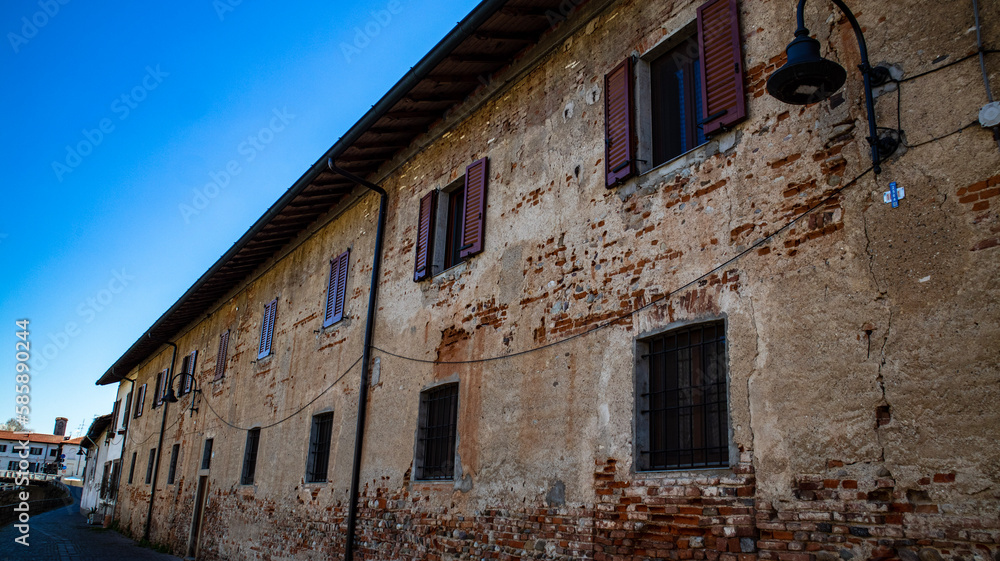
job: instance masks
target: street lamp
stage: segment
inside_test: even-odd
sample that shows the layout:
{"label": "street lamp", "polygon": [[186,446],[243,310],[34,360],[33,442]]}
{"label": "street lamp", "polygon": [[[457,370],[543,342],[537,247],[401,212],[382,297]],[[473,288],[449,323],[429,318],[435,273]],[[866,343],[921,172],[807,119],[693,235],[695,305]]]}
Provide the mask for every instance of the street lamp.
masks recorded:
{"label": "street lamp", "polygon": [[[163,396],[162,401],[169,403],[177,403],[179,399],[174,391],[173,384],[175,379],[180,378],[182,385],[186,380],[190,380],[192,386],[190,391],[185,393],[201,393],[197,380],[192,374],[182,372],[172,376],[167,383],[167,393]],[[193,413],[199,410],[194,405],[194,399],[192,398],[190,409],[190,415],[193,416]]]}
{"label": "street lamp", "polygon": [[[804,25],[803,11],[806,0],[800,0],[797,9],[797,27],[794,40],[786,47],[787,62],[768,78],[766,86],[768,93],[780,101],[795,105],[806,105],[827,99],[843,86],[848,73],[842,66],[821,56],[819,42],[809,36],[809,31]],[[880,161],[895,152],[900,142],[893,136],[878,138],[874,109],[872,87],[881,85],[891,79],[888,69],[883,67],[871,67],[863,33],[853,13],[841,0],[832,0],[846,16],[854,31],[858,41],[862,61],[859,68],[863,76],[865,99],[869,129],[869,141],[875,175],[881,172]]]}

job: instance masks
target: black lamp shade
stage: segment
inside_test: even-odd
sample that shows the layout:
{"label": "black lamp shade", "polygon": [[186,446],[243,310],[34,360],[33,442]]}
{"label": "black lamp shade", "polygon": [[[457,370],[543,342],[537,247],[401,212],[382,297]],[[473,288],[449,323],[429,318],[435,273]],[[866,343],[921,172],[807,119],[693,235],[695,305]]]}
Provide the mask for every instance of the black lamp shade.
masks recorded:
{"label": "black lamp shade", "polygon": [[177,398],[172,386],[168,390],[167,394],[163,396],[162,401],[170,403],[178,403],[178,398]]}
{"label": "black lamp shade", "polygon": [[820,54],[820,43],[806,33],[796,33],[796,37],[786,48],[787,62],[768,78],[766,86],[768,93],[779,100],[792,105],[806,105],[821,101],[829,97],[843,86],[846,80],[846,70],[837,63],[824,58]]}

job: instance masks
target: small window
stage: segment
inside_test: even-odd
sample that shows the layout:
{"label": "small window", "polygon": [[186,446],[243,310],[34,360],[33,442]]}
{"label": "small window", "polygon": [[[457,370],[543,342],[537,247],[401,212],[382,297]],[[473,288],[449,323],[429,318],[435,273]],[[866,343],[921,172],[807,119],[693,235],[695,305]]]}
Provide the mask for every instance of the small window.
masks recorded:
{"label": "small window", "polygon": [[167,484],[170,485],[174,484],[179,453],[180,444],[173,444],[171,451],[171,455],[169,467],[167,480]]}
{"label": "small window", "polygon": [[484,157],[468,166],[464,177],[440,190],[431,191],[421,198],[419,206],[414,280],[419,281],[441,272],[464,261],[483,250],[488,176],[488,160]]}
{"label": "small window", "polygon": [[125,432],[127,430],[131,412],[133,392],[129,391],[124,400],[124,409],[122,415],[121,432]]}
{"label": "small window", "polygon": [[0,444],[0,453],[6,452],[7,450],[7,445],[5,444]]}
{"label": "small window", "polygon": [[30,451],[30,455],[42,455],[43,453],[43,448],[39,447],[31,447],[29,453]]}
{"label": "small window", "polygon": [[230,331],[227,330],[220,335],[219,347],[213,381],[221,380],[224,376],[227,359],[228,345],[230,335]]}
{"label": "small window", "polygon": [[254,482],[260,432],[259,427],[248,431],[247,435],[241,480],[241,485],[252,485]]}
{"label": "small window", "polygon": [[454,478],[454,462],[457,431],[458,397],[458,384],[448,384],[435,387],[421,392],[415,464],[415,480],[449,480]]}
{"label": "small window", "polygon": [[724,323],[720,321],[681,328],[639,341],[636,386],[636,423],[639,469],[644,470],[660,470],[729,466],[729,424],[728,419],[726,338]]}
{"label": "small window", "polygon": [[167,370],[157,373],[153,407],[156,408],[162,404],[162,399],[165,393],[165,377]]}
{"label": "small window", "polygon": [[101,499],[105,499],[109,498],[110,479],[112,463],[110,462],[105,462],[99,492],[99,496]]}
{"label": "small window", "polygon": [[51,457],[55,457],[57,453],[57,450],[55,449],[51,449],[49,455]]}
{"label": "small window", "polygon": [[134,408],[134,418],[138,418],[142,416],[143,413],[144,403],[146,392],[147,384],[142,384],[139,389],[136,395]]}
{"label": "small window", "polygon": [[201,469],[204,470],[210,469],[211,459],[212,459],[213,439],[206,439],[204,445],[203,456],[201,465]]}
{"label": "small window", "polygon": [[651,101],[651,167],[655,167],[672,159],[705,142],[706,138],[699,123],[702,112],[702,90],[697,36],[692,36],[649,63],[649,86]]}
{"label": "small window", "polygon": [[198,351],[194,350],[190,354],[183,356],[179,388],[178,396],[185,395],[190,392],[193,387],[196,361]]}
{"label": "small window", "polygon": [[258,359],[263,358],[271,354],[271,347],[276,310],[277,299],[273,299],[270,303],[266,304],[262,320],[259,346]]}
{"label": "small window", "polygon": [[108,430],[109,435],[113,436],[117,431],[118,429],[119,414],[121,405],[121,400],[114,401],[111,421]]}
{"label": "small window", "polygon": [[145,484],[151,484],[155,465],[156,457],[156,448],[152,448],[149,453],[149,456],[147,466],[147,471],[145,479]]}
{"label": "small window", "polygon": [[137,452],[133,452],[130,464],[130,468],[127,482],[130,486],[133,482],[134,473],[137,457]]}
{"label": "small window", "polygon": [[111,472],[107,497],[110,500],[116,500],[118,488],[119,485],[121,468],[120,464],[120,460],[115,460],[111,462]]}
{"label": "small window", "polygon": [[329,412],[314,416],[312,422],[307,463],[306,482],[327,482],[328,465],[330,453],[333,416],[333,412]]}

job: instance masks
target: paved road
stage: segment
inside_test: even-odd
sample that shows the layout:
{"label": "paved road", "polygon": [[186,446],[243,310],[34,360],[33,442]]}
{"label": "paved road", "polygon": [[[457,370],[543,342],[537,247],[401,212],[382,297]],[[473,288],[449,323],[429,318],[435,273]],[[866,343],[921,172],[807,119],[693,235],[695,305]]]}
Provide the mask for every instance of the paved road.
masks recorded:
{"label": "paved road", "polygon": [[178,557],[160,553],[139,546],[133,541],[111,530],[104,530],[99,526],[89,526],[79,510],[80,488],[73,488],[74,503],[30,518],[29,547],[15,543],[14,539],[22,534],[11,525],[0,528],[0,561],[180,561]]}

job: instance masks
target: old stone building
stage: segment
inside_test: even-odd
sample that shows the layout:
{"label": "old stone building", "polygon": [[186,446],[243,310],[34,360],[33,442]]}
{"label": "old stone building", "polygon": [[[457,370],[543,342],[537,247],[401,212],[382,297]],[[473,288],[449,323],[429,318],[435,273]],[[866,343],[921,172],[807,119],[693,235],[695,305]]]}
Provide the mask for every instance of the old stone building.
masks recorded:
{"label": "old stone building", "polygon": [[891,81],[873,88],[882,173],[873,171],[860,51],[849,17],[829,1],[808,2],[802,17],[826,57],[846,68],[846,84],[834,92],[795,89],[816,103],[793,106],[767,94],[767,80],[783,63],[796,26],[795,2],[773,0],[485,0],[418,64],[336,143],[97,381],[121,384],[124,442],[116,517],[126,530],[200,559],[865,559],[1000,559],[1000,399],[998,285],[1000,150],[992,132],[976,120],[997,80],[1000,3],[916,0],[852,2],[873,63],[890,67]]}

